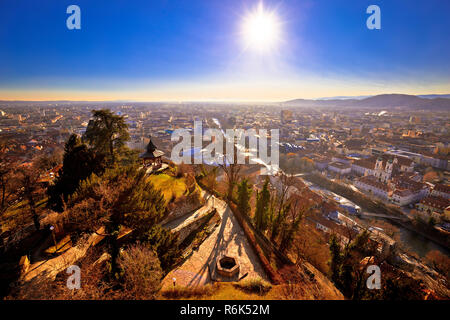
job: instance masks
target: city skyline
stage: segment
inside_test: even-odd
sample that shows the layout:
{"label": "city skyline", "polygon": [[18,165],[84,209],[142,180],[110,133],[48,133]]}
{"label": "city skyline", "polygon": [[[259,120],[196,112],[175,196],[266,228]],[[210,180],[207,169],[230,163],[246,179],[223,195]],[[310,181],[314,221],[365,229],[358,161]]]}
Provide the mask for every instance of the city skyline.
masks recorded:
{"label": "city skyline", "polygon": [[450,27],[450,1],[390,0],[133,0],[0,0],[0,304],[15,306],[14,300],[57,301],[86,301],[109,300],[108,311],[120,301],[152,300],[150,307],[171,319],[179,316],[218,318],[248,315],[281,318],[283,313],[304,314],[303,300],[319,301],[311,305],[316,313],[333,300],[358,302],[363,301],[450,301]]}
{"label": "city skyline", "polygon": [[[194,1],[187,4],[181,1],[135,2],[131,5],[97,0],[95,4],[81,0],[76,3],[81,9],[81,30],[69,30],[66,26],[68,2],[46,1],[42,3],[5,1],[0,4],[0,100],[82,100],[109,101],[120,100],[143,101],[246,101],[277,102],[300,98],[312,99],[333,96],[357,96],[389,93],[412,94],[446,94],[450,92],[450,64],[447,59],[450,48],[449,42],[442,41],[450,29],[445,14],[450,5],[436,1],[411,1],[406,5],[400,1],[376,1],[381,10],[381,30],[370,30],[366,27],[368,1],[349,1],[345,6],[329,1],[229,1],[225,3],[217,1]],[[270,50],[261,50],[261,41],[268,41],[271,35]],[[252,23],[262,10],[263,25]],[[264,37],[257,31],[264,30]],[[438,6],[443,10],[434,10]]]}

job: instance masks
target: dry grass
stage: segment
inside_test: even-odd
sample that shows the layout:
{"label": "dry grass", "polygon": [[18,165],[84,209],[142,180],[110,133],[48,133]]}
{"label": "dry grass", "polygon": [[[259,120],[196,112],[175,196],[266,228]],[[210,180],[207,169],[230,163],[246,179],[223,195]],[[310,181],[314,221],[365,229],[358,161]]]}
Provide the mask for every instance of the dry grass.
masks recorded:
{"label": "dry grass", "polygon": [[319,295],[317,291],[312,288],[304,289],[301,284],[283,285],[269,285],[270,287],[265,294],[260,294],[257,292],[251,292],[238,287],[238,283],[214,283],[216,284],[193,288],[184,288],[170,289],[161,293],[160,299],[176,299],[209,300],[294,300],[304,300],[327,299],[336,299],[335,296],[324,297]]}
{"label": "dry grass", "polygon": [[210,296],[214,291],[213,285],[205,285],[207,286],[186,287],[176,286],[172,288],[162,291],[161,294],[162,297],[168,299],[181,299],[200,298],[204,296]]}
{"label": "dry grass", "polygon": [[256,293],[245,291],[236,287],[236,284],[230,283],[221,283],[219,284],[215,284],[214,288],[215,288],[214,292],[210,295],[201,297],[205,300],[269,300],[276,299],[276,293],[277,289],[274,285],[271,290],[264,295],[260,295]]}
{"label": "dry grass", "polygon": [[266,294],[272,289],[272,285],[269,283],[263,280],[258,278],[253,278],[255,279],[250,279],[240,282],[235,285],[235,287],[245,292],[250,293],[255,293],[261,296]]}
{"label": "dry grass", "polygon": [[166,290],[160,293],[160,299],[184,299],[207,300],[253,300],[272,299],[276,299],[277,292],[272,290],[268,291],[268,293],[264,295],[260,295],[256,293],[247,292],[237,288],[235,283],[215,283],[210,285],[195,287],[177,287]]}
{"label": "dry grass", "polygon": [[175,199],[185,194],[188,190],[185,180],[185,178],[177,178],[173,176],[166,174],[159,174],[155,175],[151,175],[148,179],[154,186],[155,188],[159,189],[162,193],[166,202],[168,203],[173,199]]}

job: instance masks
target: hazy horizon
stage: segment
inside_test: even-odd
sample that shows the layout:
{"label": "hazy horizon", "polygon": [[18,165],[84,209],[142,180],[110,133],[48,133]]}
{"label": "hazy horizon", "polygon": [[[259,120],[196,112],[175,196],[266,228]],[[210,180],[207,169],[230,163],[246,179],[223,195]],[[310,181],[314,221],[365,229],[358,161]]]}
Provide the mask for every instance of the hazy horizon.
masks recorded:
{"label": "hazy horizon", "polygon": [[26,100],[16,99],[12,100],[0,99],[3,102],[85,102],[90,103],[97,102],[120,103],[265,103],[272,104],[283,103],[295,100],[327,101],[328,100],[362,100],[371,97],[382,95],[410,95],[427,99],[427,96],[437,96],[428,98],[429,99],[441,98],[446,99],[450,99],[450,93],[415,94],[391,93],[382,93],[380,94],[376,94],[360,96],[340,96],[330,97],[306,98],[299,97],[294,99],[288,99],[277,101],[270,100],[264,101],[252,100],[216,99],[194,100],[145,100],[125,99],[107,100],[109,99],[99,100],[88,100],[84,99],[78,100],[67,99],[49,100]]}

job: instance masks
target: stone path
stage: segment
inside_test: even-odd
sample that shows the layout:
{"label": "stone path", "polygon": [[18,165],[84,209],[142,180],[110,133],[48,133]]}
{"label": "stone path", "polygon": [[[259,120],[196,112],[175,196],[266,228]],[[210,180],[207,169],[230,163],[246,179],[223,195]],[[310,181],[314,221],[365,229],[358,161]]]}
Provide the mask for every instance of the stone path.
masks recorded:
{"label": "stone path", "polygon": [[37,262],[30,265],[28,269],[25,273],[20,276],[21,280],[28,281],[32,279],[37,276],[41,275],[54,280],[58,273],[59,273],[70,266],[85,255],[88,249],[92,246],[94,246],[100,242],[104,237],[102,234],[104,233],[104,227],[102,227],[91,235],[83,245],[74,247],[71,248],[55,258]]}
{"label": "stone path", "polygon": [[[225,254],[237,257],[240,265],[240,274],[243,275],[247,273],[246,279],[255,278],[261,278],[267,281],[267,277],[261,265],[257,256],[254,252],[237,220],[235,218],[231,210],[225,202],[214,197],[214,205],[221,217],[221,223],[214,231],[186,261],[180,266],[169,273],[163,280],[163,289],[173,286],[173,278],[176,278],[176,284],[180,286],[193,286],[204,285],[212,282],[208,268],[214,272],[217,258]],[[208,201],[212,200],[212,196]]]}

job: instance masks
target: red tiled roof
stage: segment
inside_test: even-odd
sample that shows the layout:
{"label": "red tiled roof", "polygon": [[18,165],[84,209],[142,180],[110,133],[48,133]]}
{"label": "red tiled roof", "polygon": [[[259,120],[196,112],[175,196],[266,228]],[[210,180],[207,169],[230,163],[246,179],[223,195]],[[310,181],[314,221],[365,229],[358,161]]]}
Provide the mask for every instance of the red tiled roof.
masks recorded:
{"label": "red tiled roof", "polygon": [[351,168],[351,165],[346,164],[338,162],[333,162],[328,165],[339,169],[344,169]]}
{"label": "red tiled roof", "polygon": [[390,189],[388,185],[384,183],[380,182],[373,176],[365,176],[360,178],[357,180],[363,183],[377,188],[385,191],[389,193]]}
{"label": "red tiled roof", "polygon": [[450,201],[444,198],[440,197],[432,196],[428,196],[420,201],[420,203],[434,208],[443,210],[450,205]]}
{"label": "red tiled roof", "polygon": [[362,159],[360,160],[356,160],[353,164],[358,166],[373,170],[375,167],[375,162],[369,161],[371,160]]}
{"label": "red tiled roof", "polygon": [[440,184],[436,184],[433,190],[439,192],[447,193],[450,194],[450,185]]}
{"label": "red tiled roof", "polygon": [[410,195],[412,193],[411,190],[407,189],[397,189],[392,193],[401,197],[402,197]]}
{"label": "red tiled roof", "polygon": [[427,186],[426,185],[426,184],[419,182],[415,181],[404,176],[397,176],[392,179],[395,186],[399,188],[406,189],[408,189],[412,191],[417,191],[422,189]]}

